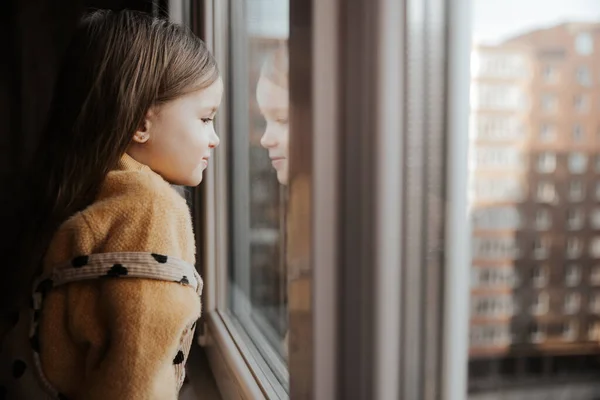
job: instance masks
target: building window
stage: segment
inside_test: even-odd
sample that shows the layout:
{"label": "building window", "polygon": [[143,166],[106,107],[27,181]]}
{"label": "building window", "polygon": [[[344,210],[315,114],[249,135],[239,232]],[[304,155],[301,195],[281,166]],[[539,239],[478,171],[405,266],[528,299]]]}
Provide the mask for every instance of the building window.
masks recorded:
{"label": "building window", "polygon": [[547,313],[549,309],[549,296],[546,292],[542,292],[535,296],[531,308],[531,313],[534,315],[543,315]]}
{"label": "building window", "polygon": [[572,292],[570,292],[565,296],[564,307],[564,312],[569,315],[574,314],[578,312],[580,308],[580,302],[581,298],[580,294]]}
{"label": "building window", "polygon": [[572,341],[576,340],[578,327],[576,321],[567,321],[569,322],[564,322],[562,328],[562,338],[566,341]]}
{"label": "building window", "polygon": [[588,97],[585,95],[581,94],[577,94],[574,98],[574,107],[576,111],[580,113],[584,113],[588,111],[589,110],[589,106]]}
{"label": "building window", "polygon": [[535,225],[536,229],[541,230],[547,230],[551,227],[552,221],[552,219],[551,214],[549,210],[544,208],[540,208],[536,210]]}
{"label": "building window", "polygon": [[600,322],[598,321],[594,321],[589,324],[588,333],[588,340],[597,342],[600,341]]}
{"label": "building window", "polygon": [[544,327],[539,323],[535,322],[530,326],[529,335],[530,341],[533,343],[542,343],[545,339],[545,332]]}
{"label": "building window", "polygon": [[583,142],[584,138],[584,130],[582,126],[578,124],[575,124],[573,128],[573,133],[572,137],[574,143],[579,143]]}
{"label": "building window", "polygon": [[584,173],[587,168],[587,164],[588,160],[586,155],[583,153],[577,152],[569,154],[568,163],[569,171],[572,173],[577,174]]}
{"label": "building window", "polygon": [[550,124],[546,123],[541,125],[540,132],[540,141],[543,142],[547,143],[552,142],[555,140],[556,136],[556,132],[554,126]]}
{"label": "building window", "polygon": [[539,237],[534,240],[533,251],[533,257],[536,259],[544,259],[548,257],[550,250],[550,239],[547,237]]}
{"label": "building window", "polygon": [[585,192],[584,185],[583,181],[579,180],[574,180],[570,182],[569,187],[569,200],[575,202],[577,202],[582,201],[585,197]]}
{"label": "building window", "polygon": [[547,285],[548,281],[548,269],[546,266],[538,265],[533,267],[532,272],[532,283],[533,287],[537,288],[541,288]]}
{"label": "building window", "polygon": [[581,281],[581,267],[578,265],[567,265],[565,272],[565,282],[566,286],[571,287],[578,286]]}
{"label": "building window", "polygon": [[567,257],[571,259],[575,259],[580,257],[582,253],[583,249],[583,245],[581,239],[574,237],[570,237],[568,238],[567,239]]}
{"label": "building window", "polygon": [[589,307],[591,312],[596,314],[600,314],[600,293],[593,293],[590,299],[590,303]]}
{"label": "building window", "polygon": [[577,82],[581,85],[586,87],[591,86],[592,82],[591,75],[588,67],[586,66],[579,66],[576,71],[576,76]]}
{"label": "building window", "polygon": [[543,67],[542,73],[543,79],[545,83],[551,83],[549,84],[555,83],[557,82],[558,74],[557,68],[553,65],[547,64]]}
{"label": "building window", "polygon": [[519,249],[515,240],[514,237],[473,237],[473,255],[475,258],[491,260],[504,259],[511,259],[519,257]]}
{"label": "building window", "polygon": [[476,317],[492,318],[509,316],[513,315],[516,309],[516,306],[511,296],[505,295],[498,295],[496,296],[483,296],[474,298],[473,304],[472,315]]}
{"label": "building window", "polygon": [[600,265],[596,265],[591,268],[590,279],[590,284],[595,286],[599,286],[600,284]]}
{"label": "building window", "polygon": [[545,152],[538,155],[537,166],[538,172],[543,173],[550,173],[554,171],[556,167],[556,157],[555,153],[549,152]]}
{"label": "building window", "polygon": [[600,208],[596,207],[597,208],[592,209],[590,219],[590,225],[595,229],[600,229]]}
{"label": "building window", "polygon": [[583,56],[591,55],[594,51],[594,43],[592,35],[589,33],[579,33],[576,37],[575,42],[575,46],[576,50],[579,55],[585,55]]}
{"label": "building window", "polygon": [[557,108],[558,102],[556,95],[552,94],[543,94],[542,97],[542,110],[548,113],[556,112]]}
{"label": "building window", "polygon": [[539,182],[537,188],[537,192],[536,196],[538,201],[544,203],[554,203],[557,197],[556,194],[554,184],[550,182]]}
{"label": "building window", "polygon": [[595,258],[600,258],[600,237],[596,236],[597,237],[592,238],[590,244],[590,255]]}
{"label": "building window", "polygon": [[522,217],[520,211],[515,207],[508,206],[506,207],[487,207],[475,209],[472,214],[473,225],[474,229],[483,230],[512,230],[517,229],[522,226]]}
{"label": "building window", "polygon": [[507,288],[505,287],[513,288],[518,285],[518,277],[514,268],[506,266],[508,267],[497,267],[475,268],[475,279],[474,286],[476,287],[495,288],[493,287]]}
{"label": "building window", "polygon": [[569,208],[567,211],[567,225],[570,230],[578,230],[582,228],[584,224],[584,215],[583,211],[579,208]]}

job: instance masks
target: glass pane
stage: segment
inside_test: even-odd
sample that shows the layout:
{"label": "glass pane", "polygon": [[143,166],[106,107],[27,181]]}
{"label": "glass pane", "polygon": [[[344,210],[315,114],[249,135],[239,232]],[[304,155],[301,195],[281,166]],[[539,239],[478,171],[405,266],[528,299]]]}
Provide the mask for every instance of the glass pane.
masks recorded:
{"label": "glass pane", "polygon": [[[531,399],[554,398],[556,393],[571,400],[587,400],[600,397],[600,235],[600,208],[597,203],[600,198],[600,113],[600,86],[596,85],[600,77],[600,3],[580,0],[566,2],[539,0],[479,0],[474,2],[472,58],[470,154],[473,162],[470,170],[471,256],[472,273],[468,387],[470,399]],[[528,160],[523,168],[512,168],[511,160]],[[519,224],[512,223],[511,214],[520,215]]]}
{"label": "glass pane", "polygon": [[288,324],[287,301],[287,272],[285,259],[288,137],[288,61],[287,42],[289,27],[289,5],[287,0],[237,0],[230,3],[231,21],[230,65],[231,139],[230,143],[232,208],[231,235],[233,252],[230,264],[229,310],[237,323],[281,385],[287,386],[287,340]]}

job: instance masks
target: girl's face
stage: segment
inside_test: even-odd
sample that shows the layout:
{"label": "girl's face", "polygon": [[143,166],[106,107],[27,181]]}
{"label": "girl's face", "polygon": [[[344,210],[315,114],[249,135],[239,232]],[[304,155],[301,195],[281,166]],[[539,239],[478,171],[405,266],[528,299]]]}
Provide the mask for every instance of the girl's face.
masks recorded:
{"label": "girl's face", "polygon": [[266,129],[260,141],[262,146],[268,150],[273,166],[277,173],[278,180],[281,184],[286,185],[288,181],[288,134],[289,130],[288,115],[289,108],[288,103],[288,91],[265,78],[261,77],[258,82],[256,95],[258,104],[261,112],[266,121]]}
{"label": "girl's face", "polygon": [[220,78],[206,89],[187,94],[162,105],[154,107],[148,112],[145,124],[134,136],[132,144],[128,150],[129,155],[138,161],[148,166],[167,181],[173,184],[189,186],[196,186],[202,181],[204,168],[206,169],[211,152],[219,143],[219,139],[215,132],[213,120],[222,98],[223,90],[223,83]]}

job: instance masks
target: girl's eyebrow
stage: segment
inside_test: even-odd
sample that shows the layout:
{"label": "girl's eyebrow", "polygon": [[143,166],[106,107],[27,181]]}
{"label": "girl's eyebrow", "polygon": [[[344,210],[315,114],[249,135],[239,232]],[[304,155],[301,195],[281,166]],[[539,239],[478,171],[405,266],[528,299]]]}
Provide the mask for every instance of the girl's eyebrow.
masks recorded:
{"label": "girl's eyebrow", "polygon": [[206,112],[207,112],[211,114],[213,114],[217,112],[217,108],[215,107],[206,107],[201,110]]}

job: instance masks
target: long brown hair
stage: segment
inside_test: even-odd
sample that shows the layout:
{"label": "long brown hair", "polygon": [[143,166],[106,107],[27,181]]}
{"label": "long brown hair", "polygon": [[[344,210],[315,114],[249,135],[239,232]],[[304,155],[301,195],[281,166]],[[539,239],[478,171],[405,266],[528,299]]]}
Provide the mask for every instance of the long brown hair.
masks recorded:
{"label": "long brown hair", "polygon": [[91,204],[108,172],[115,168],[151,106],[167,102],[187,93],[208,87],[218,79],[219,74],[215,60],[203,42],[185,27],[138,12],[130,11],[113,12],[101,10],[87,15],[81,21],[67,50],[57,81],[47,127],[41,138],[35,160],[27,179],[23,181],[24,189],[19,217],[22,226],[15,235],[14,246],[6,260],[12,260],[5,267],[6,274],[2,283],[6,284],[6,290],[2,290],[4,311],[13,309],[22,300],[56,230],[66,219]]}

